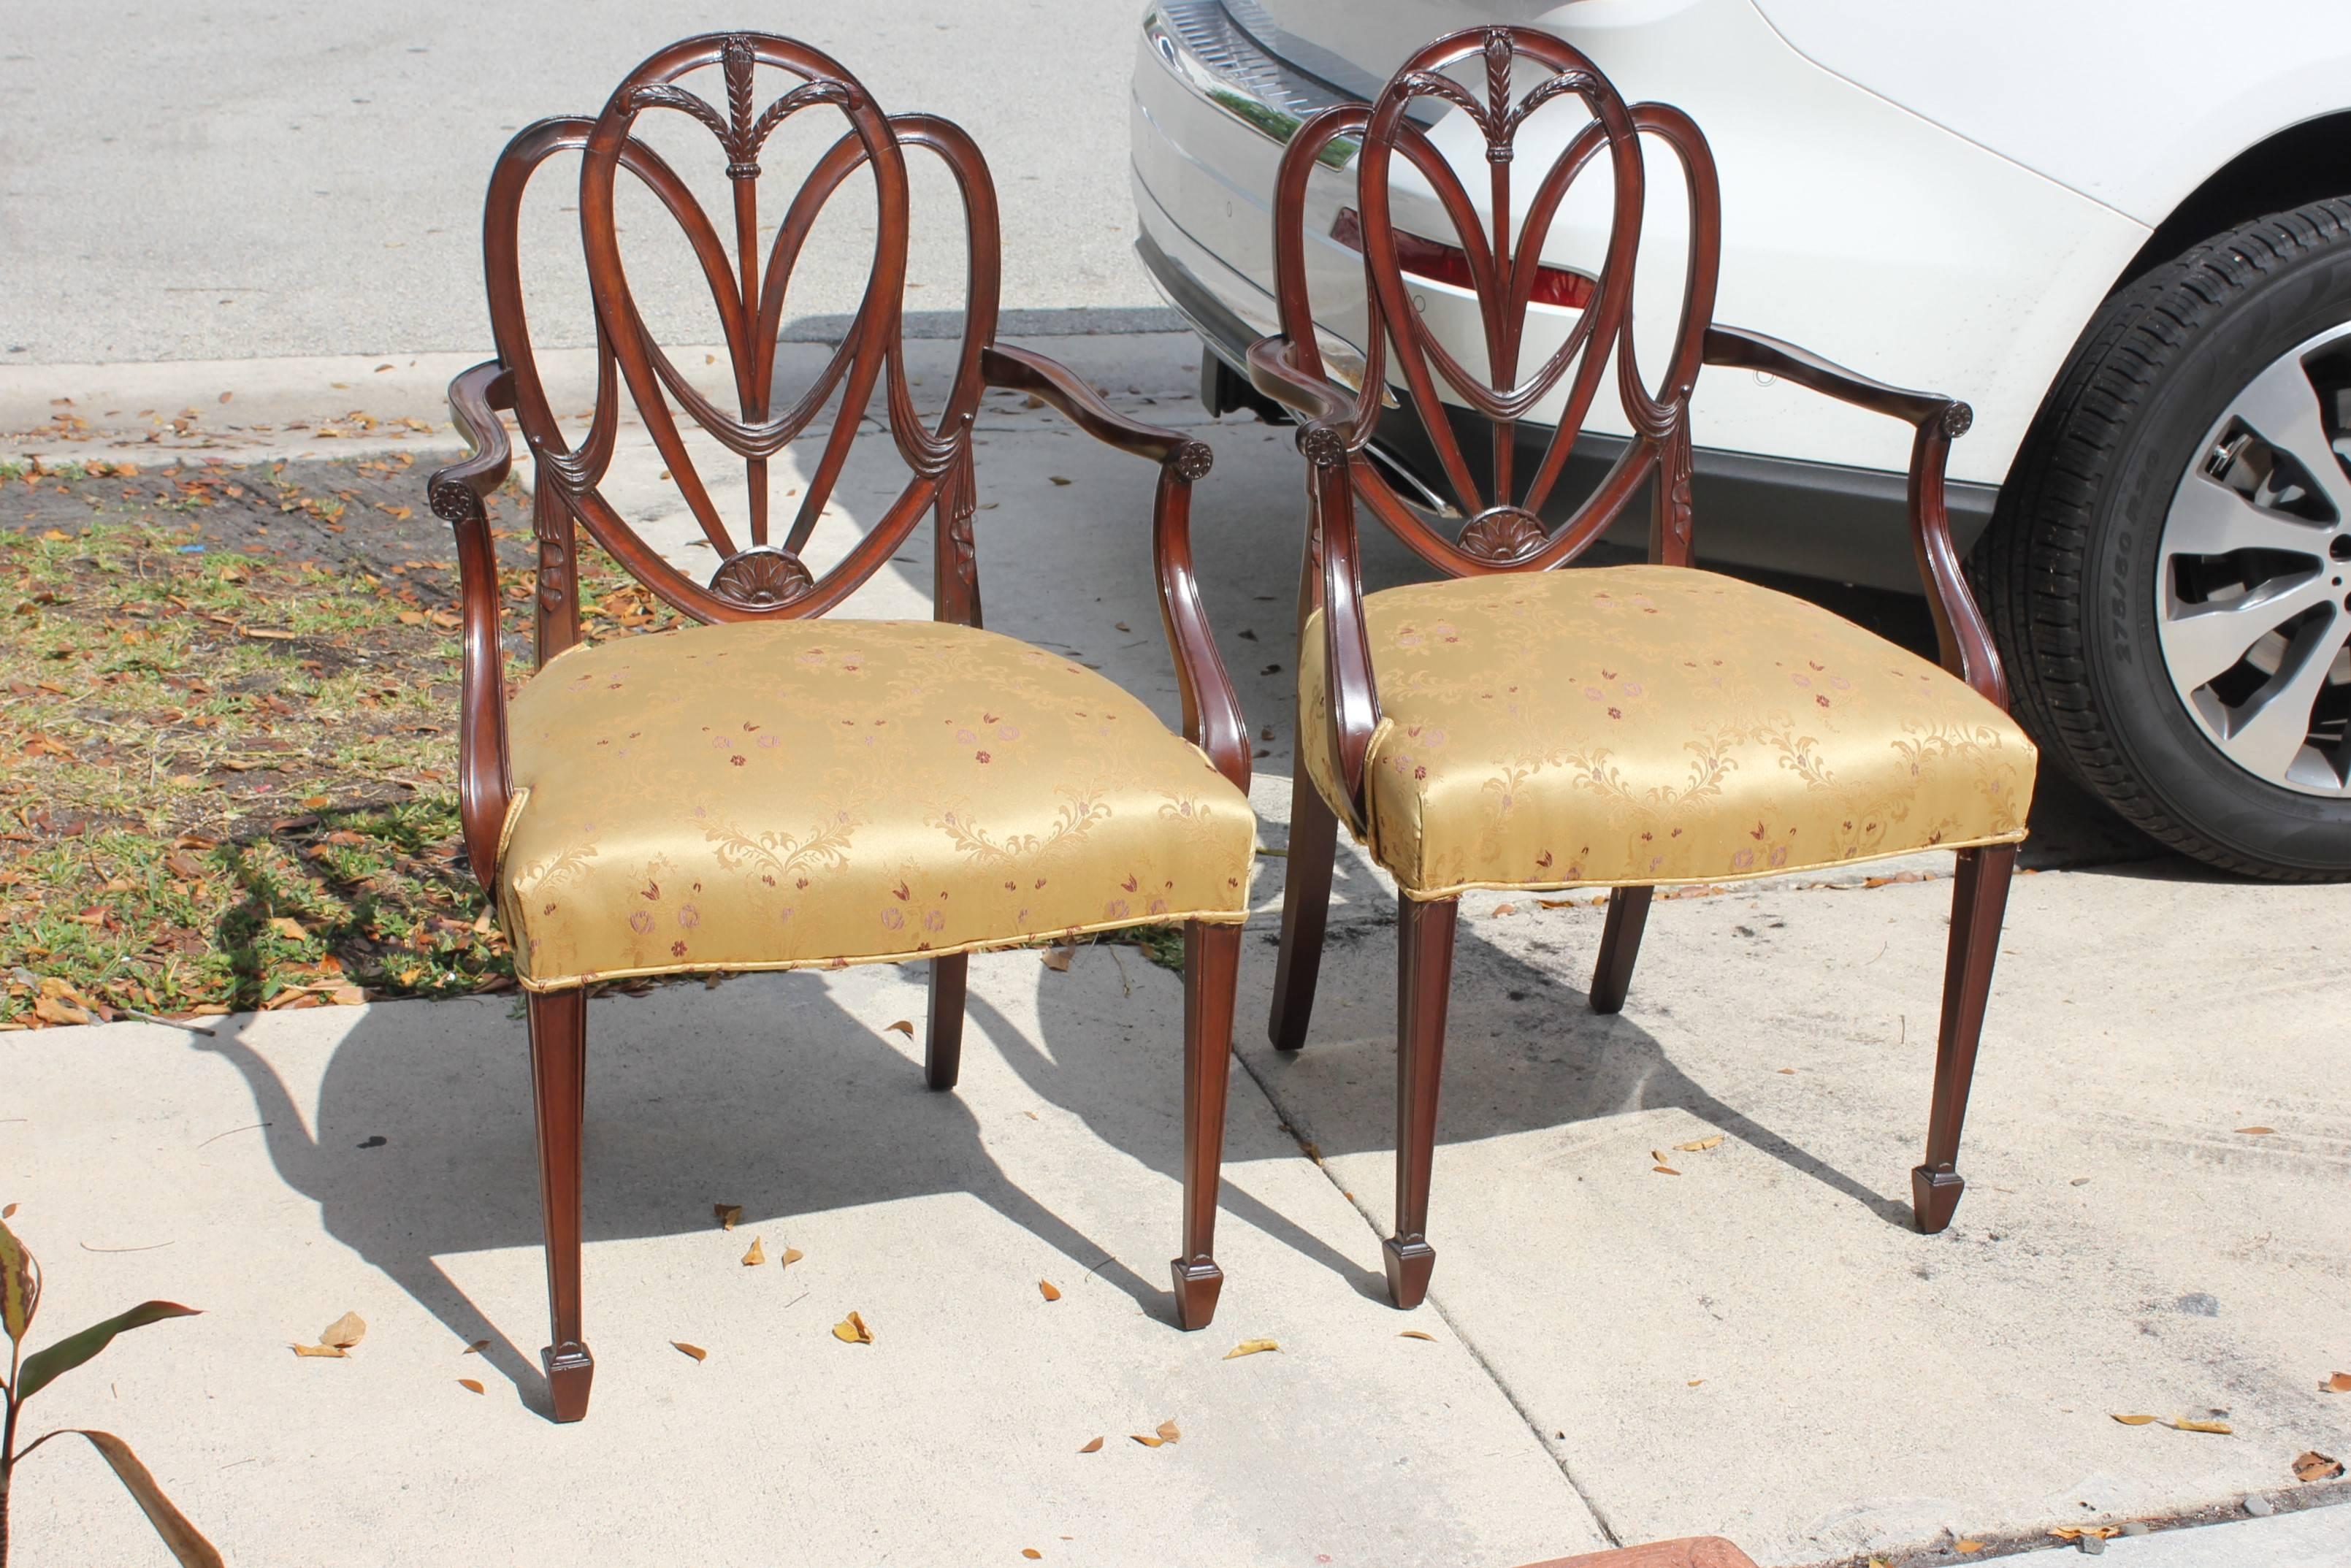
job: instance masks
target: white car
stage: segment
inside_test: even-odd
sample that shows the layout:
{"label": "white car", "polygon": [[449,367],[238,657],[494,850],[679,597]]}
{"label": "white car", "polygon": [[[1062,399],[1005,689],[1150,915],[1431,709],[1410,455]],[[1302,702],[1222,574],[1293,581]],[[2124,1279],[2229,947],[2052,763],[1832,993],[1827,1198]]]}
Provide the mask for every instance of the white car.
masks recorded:
{"label": "white car", "polygon": [[[2286,880],[2351,876],[2351,6],[2341,0],[2244,0],[2224,14],[2184,0],[1988,0],[1945,7],[1841,0],[1160,0],[1144,15],[1134,84],[1133,154],[1140,256],[1205,341],[1203,396],[1214,411],[1265,405],[1240,371],[1249,343],[1273,331],[1270,195],[1282,143],[1303,117],[1330,103],[1369,98],[1414,48],[1456,27],[1503,21],[1552,30],[1586,52],[1626,98],[1677,104],[1706,132],[1720,171],[1724,235],[1717,319],[1796,341],[1880,380],[1966,398],[1977,419],[1950,455],[1952,518],[2001,644],[2019,714],[2055,760],[2149,834],[2220,866]],[[1697,546],[1703,559],[1917,591],[1902,504],[1908,432],[1756,375],[1716,369],[1695,390]],[[1307,199],[1311,287],[1331,363],[1362,362],[1363,262],[1349,242],[1355,172],[1343,154],[1327,158]],[[1442,210],[1399,184],[1395,225],[1437,241],[1415,267],[1416,302],[1467,361],[1479,344],[1469,293],[1447,280]],[[1655,176],[1635,300],[1677,298],[1678,187]],[[1375,455],[1433,510],[1447,506],[1399,407]],[[1589,270],[1604,233],[1596,191],[1545,242],[1545,263]],[[1612,458],[1628,428],[1603,398],[1578,444],[1579,463]],[[1482,146],[1433,116],[1429,135],[1454,159]]]}

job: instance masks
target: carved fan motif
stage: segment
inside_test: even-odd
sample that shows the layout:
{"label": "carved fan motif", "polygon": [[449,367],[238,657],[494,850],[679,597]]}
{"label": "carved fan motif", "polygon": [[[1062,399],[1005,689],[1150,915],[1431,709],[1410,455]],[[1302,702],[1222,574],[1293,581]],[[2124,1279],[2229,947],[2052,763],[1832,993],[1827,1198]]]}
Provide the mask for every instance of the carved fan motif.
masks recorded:
{"label": "carved fan motif", "polygon": [[1463,553],[1497,564],[1506,564],[1530,558],[1548,541],[1548,536],[1537,518],[1519,507],[1497,507],[1479,514],[1464,528],[1458,543]]}
{"label": "carved fan motif", "polygon": [[808,592],[813,583],[812,576],[796,555],[778,546],[758,546],[739,552],[720,564],[709,582],[712,592],[740,605],[763,608],[788,603]]}

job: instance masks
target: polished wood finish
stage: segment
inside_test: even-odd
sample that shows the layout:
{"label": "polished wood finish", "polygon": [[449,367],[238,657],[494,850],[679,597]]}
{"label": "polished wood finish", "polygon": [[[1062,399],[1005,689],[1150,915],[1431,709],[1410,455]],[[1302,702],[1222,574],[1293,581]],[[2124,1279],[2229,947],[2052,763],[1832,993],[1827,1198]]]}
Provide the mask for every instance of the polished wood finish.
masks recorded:
{"label": "polished wood finish", "polygon": [[1626,998],[1653,894],[1653,888],[1640,886],[1615,888],[1610,898],[1588,1003],[1593,1011],[1604,1014],[1619,1013]]}
{"label": "polished wood finish", "polygon": [[[624,78],[598,115],[542,119],[514,136],[494,167],[485,205],[484,261],[496,358],[463,373],[450,386],[452,415],[472,455],[431,476],[430,504],[456,531],[461,582],[460,809],[468,861],[485,888],[496,890],[500,834],[511,802],[498,573],[486,508],[512,466],[504,413],[519,427],[534,466],[535,632],[540,664],[579,641],[577,536],[581,529],[656,595],[703,622],[822,615],[897,553],[926,515],[935,521],[933,582],[937,620],[981,625],[973,430],[982,396],[991,386],[1029,391],[1093,436],[1156,465],[1151,554],[1189,738],[1244,791],[1251,766],[1248,733],[1202,605],[1188,538],[1191,488],[1213,465],[1204,443],[1124,417],[1075,373],[1042,355],[996,340],[1000,251],[995,186],[981,153],[959,127],[931,114],[884,114],[866,87],[823,53],[772,34],[726,33],[690,37],[658,51]],[[584,1412],[592,1364],[580,1341],[580,1106],[586,1003],[579,991],[530,998],[553,1334],[547,1365],[558,1420]],[[580,229],[595,310],[597,390],[584,429],[560,420],[541,378],[524,303],[519,216],[529,182],[558,155],[578,162]],[[1195,977],[1187,981],[1187,1184],[1178,1311],[1188,1328],[1209,1321],[1219,1279],[1211,1251],[1238,929],[1196,932]],[[935,417],[917,413],[908,382],[903,318],[909,218],[908,160],[935,158],[957,191],[967,248],[965,331]],[[829,202],[852,183],[867,189],[875,216],[872,265],[853,322],[806,386],[789,398],[778,390],[778,344],[792,272]],[[714,306],[724,342],[720,396],[667,355],[640,312],[621,249],[616,192],[624,173],[679,225]],[[705,583],[669,565],[602,492],[627,399],[718,562]],[[908,473],[903,487],[841,559],[820,573],[800,554],[838,486],[861,425],[878,399],[881,424]],[[801,113],[837,115],[841,129],[761,236],[761,160],[777,128]],[[699,123],[724,159],[726,201],[715,216],[678,172],[636,131],[655,113]],[[967,958],[933,959],[925,1079],[944,1091],[958,1077]],[[741,465],[748,494],[746,536],[738,540],[715,507],[699,456],[712,445]],[[802,482],[788,516],[771,488],[770,463],[793,442]],[[721,89],[716,103],[680,82],[715,68]],[[784,89],[760,107],[759,82],[780,74]]]}
{"label": "polished wood finish", "polygon": [[925,1077],[929,1088],[942,1092],[954,1089],[958,1080],[966,1009],[968,954],[958,954],[930,960],[925,1045]]}
{"label": "polished wood finish", "polygon": [[1269,1030],[1273,1045],[1285,1052],[1302,1049],[1310,1025],[1323,944],[1336,845],[1336,820],[1303,766],[1294,768],[1280,930]]}
{"label": "polished wood finish", "polygon": [[1397,990],[1397,1134],[1394,1232],[1383,1244],[1390,1297],[1398,1308],[1416,1307],[1426,1296],[1435,1255],[1426,1239],[1426,1223],[1458,903],[1456,899],[1425,901],[1405,898],[1399,901]]}
{"label": "polished wood finish", "polygon": [[1242,927],[1190,922],[1186,928],[1184,1101],[1184,1251],[1171,1262],[1177,1322],[1187,1331],[1206,1327],[1213,1318],[1224,1278],[1213,1257],[1231,1053],[1232,1022]]}
{"label": "polished wood finish", "polygon": [[[1363,508],[1436,570],[1453,576],[1553,570],[1571,564],[1646,489],[1651,560],[1687,567],[1693,559],[1691,393],[1705,364],[1760,371],[1913,425],[1907,511],[1945,666],[1994,703],[2006,704],[1998,656],[1951,540],[1943,486],[1949,445],[1972,421],[1964,402],[1879,383],[1780,340],[1713,321],[1722,223],[1717,169],[1703,134],[1683,111],[1661,103],[1626,104],[1587,57],[1557,37],[1499,25],[1454,32],[1412,55],[1371,103],[1339,103],[1305,120],[1285,149],[1274,189],[1274,280],[1280,330],[1248,351],[1252,383],[1294,413],[1306,471],[1306,540],[1298,603],[1299,633],[1322,639],[1327,749],[1339,775],[1330,809],[1303,775],[1294,782],[1292,839],[1270,1034],[1281,1050],[1298,1050],[1307,1034],[1330,888],[1329,833],[1337,820],[1366,834],[1366,767],[1382,711],[1365,627],[1356,519]],[[1401,1305],[1419,1300],[1432,1262],[1424,1228],[1444,1013],[1441,941],[1449,954],[1452,913],[1405,901],[1399,1023],[1398,1236],[1388,1244],[1391,1291]],[[1962,854],[1965,918],[1956,922],[1932,1132],[1917,1188],[1922,1229],[1947,1224],[1960,1186],[1953,1164],[2013,849]],[[1633,267],[1652,167],[1642,146],[1662,149],[1687,206],[1688,236],[1675,329],[1652,381],[1635,350]],[[1598,272],[1575,285],[1583,303],[1555,350],[1532,367],[1521,363],[1531,302],[1568,287],[1541,252],[1573,182],[1596,163],[1609,171],[1608,222]],[[1367,314],[1359,384],[1343,385],[1325,365],[1309,292],[1307,255],[1329,240],[1362,252]],[[1364,455],[1394,383],[1401,383],[1463,522],[1452,534],[1398,494]],[[1466,266],[1483,328],[1484,366],[1465,365],[1414,308],[1411,267],[1448,245]],[[1553,527],[1546,511],[1610,366],[1630,439],[1607,474]],[[1590,997],[1598,1012],[1624,1006],[1653,893],[1623,887],[1612,898]],[[1433,100],[1485,143],[1486,186],[1478,201],[1412,114]],[[1587,119],[1549,163],[1520,169],[1518,134],[1531,114],[1553,102],[1580,104]],[[1428,187],[1453,233],[1416,236],[1395,228],[1389,195],[1399,159]],[[1353,202],[1327,235],[1308,233],[1309,186],[1335,148],[1353,169]],[[1555,399],[1560,414],[1538,459],[1518,472],[1516,430],[1540,402]],[[1492,437],[1481,480],[1446,404],[1481,416]]]}
{"label": "polished wood finish", "polygon": [[1959,851],[1954,888],[1933,1097],[1924,1162],[1913,1171],[1914,1212],[1918,1229],[1930,1235],[1947,1228],[1965,1186],[1955,1166],[2016,854],[2015,845]]}
{"label": "polished wood finish", "polygon": [[541,1352],[556,1422],[578,1421],[587,1411],[594,1364],[582,1337],[581,1233],[582,1217],[582,1141],[586,1063],[586,998],[583,991],[530,994],[528,1004],[530,1060],[553,1343]]}

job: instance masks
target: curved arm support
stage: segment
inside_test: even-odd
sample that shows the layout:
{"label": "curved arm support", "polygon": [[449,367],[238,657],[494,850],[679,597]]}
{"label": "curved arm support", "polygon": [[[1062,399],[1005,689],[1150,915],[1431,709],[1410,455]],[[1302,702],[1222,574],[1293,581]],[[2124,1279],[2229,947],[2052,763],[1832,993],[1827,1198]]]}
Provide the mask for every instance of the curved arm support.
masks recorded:
{"label": "curved arm support", "polygon": [[499,841],[510,797],[497,565],[484,502],[504,483],[510,466],[510,447],[496,410],[514,406],[513,377],[494,360],[465,371],[450,384],[449,398],[454,422],[474,450],[467,458],[435,472],[427,483],[432,508],[455,529],[461,595],[462,641],[459,787],[461,824],[469,862],[485,891],[494,889]]}
{"label": "curved arm support", "polygon": [[1330,754],[1335,758],[1345,797],[1338,813],[1359,837],[1368,831],[1364,779],[1370,744],[1380,717],[1361,590],[1351,463],[1361,396],[1301,364],[1290,338],[1273,337],[1255,341],[1247,353],[1253,385],[1301,415],[1297,446],[1308,461],[1309,529],[1299,607],[1301,635],[1314,611],[1321,610]]}
{"label": "curved arm support", "polygon": [[981,368],[986,385],[1030,392],[1065,415],[1087,434],[1120,450],[1163,463],[1186,458],[1189,449],[1196,449],[1197,471],[1189,477],[1204,476],[1211,460],[1207,445],[1172,431],[1138,423],[1115,411],[1092,386],[1069,368],[1043,355],[1015,346],[998,344],[982,350]]}
{"label": "curved arm support", "polygon": [[1704,362],[1764,372],[1855,405],[1906,421],[1916,428],[1908,475],[1907,497],[1914,549],[1938,632],[1942,664],[1986,698],[2005,709],[2008,688],[1986,619],[1970,590],[1949,525],[1944,475],[1950,443],[1972,424],[1972,412],[1966,402],[1939,394],[1901,389],[1859,374],[1789,343],[1744,329],[1718,325],[1708,328],[1704,342]]}
{"label": "curved arm support", "polygon": [[1354,447],[1360,394],[1301,364],[1292,340],[1284,336],[1258,340],[1246,352],[1250,378],[1257,390],[1299,414],[1298,449],[1316,464]]}
{"label": "curved arm support", "polygon": [[1114,410],[1095,389],[1066,366],[1028,350],[996,344],[983,351],[980,369],[987,385],[1028,392],[1057,409],[1087,434],[1122,451],[1156,461],[1161,470],[1155,500],[1153,548],[1159,601],[1181,693],[1185,734],[1236,787],[1247,791],[1251,771],[1251,748],[1238,697],[1217,646],[1198,590],[1188,528],[1192,484],[1210,471],[1214,455],[1206,444],[1176,432],[1141,423]]}

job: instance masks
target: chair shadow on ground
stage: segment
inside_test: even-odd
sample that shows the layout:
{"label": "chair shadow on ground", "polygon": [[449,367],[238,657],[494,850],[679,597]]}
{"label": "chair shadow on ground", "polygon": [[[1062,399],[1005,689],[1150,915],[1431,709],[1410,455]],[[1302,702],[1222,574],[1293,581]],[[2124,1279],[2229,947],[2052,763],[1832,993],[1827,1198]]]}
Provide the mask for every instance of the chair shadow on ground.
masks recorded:
{"label": "chair shadow on ground", "polygon": [[[987,1151],[977,1116],[957,1094],[929,1092],[917,1068],[834,1001],[817,974],[743,977],[705,997],[699,988],[675,987],[647,998],[603,998],[591,1006],[585,1217],[592,1343],[599,1242],[706,1230],[713,1201],[741,1202],[747,1225],[906,1197],[967,1193],[1127,1293],[1160,1322],[1174,1322],[1163,1270],[1179,1231],[1173,1184],[1180,1179],[1181,981],[1126,952],[1134,1026],[1106,1040],[1101,992],[1085,1001],[1067,977],[1037,968],[1041,1026],[1032,1038],[974,985],[966,1052],[998,1051],[1027,1088],[1167,1183],[1138,1185],[1135,1202],[1165,1205],[1166,1248],[1144,1260],[1119,1258],[1009,1178]],[[483,1357],[544,1414],[540,1315],[494,1322],[456,1284],[439,1258],[540,1244],[524,1023],[504,998],[369,1011],[332,1051],[314,1108],[298,1101],[240,1016],[191,1048],[219,1056],[243,1078],[277,1176],[318,1207],[325,1229],[423,1306],[461,1342],[487,1341]],[[1677,1105],[1891,1218],[1907,1211],[1722,1102],[1681,1072],[1639,1025],[1588,1014],[1581,991],[1465,934],[1456,976],[1455,1035],[1441,1138],[1466,1141],[1658,1105]],[[1382,1294],[1376,1237],[1335,1246],[1228,1182],[1222,1193],[1225,1223],[1253,1226],[1366,1295]],[[1394,1147],[1382,1095],[1359,1117],[1289,1104],[1280,1072],[1272,1074],[1277,1107],[1331,1154]],[[1384,1085],[1393,1075],[1384,1013],[1358,1008],[1365,1037],[1348,1040],[1323,1028],[1308,1048],[1326,1064],[1341,1053]],[[1228,1158],[1280,1156],[1295,1145],[1269,1140],[1236,1124]],[[1240,1031],[1260,1029],[1261,988],[1245,978]],[[1247,963],[1270,967],[1271,953],[1253,931]],[[1253,1094],[1247,1070],[1235,1064],[1236,1101]]]}
{"label": "chair shadow on ground", "polygon": [[[586,1241],[685,1234],[709,1226],[712,1201],[741,1202],[749,1223],[937,1193],[967,1193],[1123,1291],[1161,1322],[1174,1322],[1162,1261],[1176,1249],[1178,1211],[1166,1187],[1138,1188],[1137,1202],[1165,1203],[1167,1249],[1143,1260],[1119,1259],[1005,1176],[961,1098],[925,1090],[918,1069],[833,1001],[819,976],[801,974],[731,980],[715,998],[676,987],[646,999],[603,998],[590,1008]],[[541,1406],[540,1320],[492,1323],[435,1261],[443,1256],[540,1243],[524,1023],[508,999],[370,1010],[333,1051],[312,1121],[235,1017],[193,1048],[221,1056],[245,1081],[280,1178],[318,1205],[326,1228],[426,1308]],[[1911,1225],[1909,1204],[1844,1172],[1712,1093],[1634,1020],[1590,1013],[1583,990],[1600,931],[1596,910],[1540,968],[1462,928],[1455,968],[1439,1141],[1463,1143],[1660,1108],[1678,1108],[1900,1227]],[[1259,1051],[1273,933],[1253,927],[1245,948],[1236,1033],[1255,1065],[1234,1071],[1237,1101],[1256,1073],[1283,1120],[1326,1155],[1393,1151],[1393,903],[1343,855],[1337,889],[1353,906],[1334,911],[1315,1029],[1301,1059]],[[1101,1004],[1040,967],[1037,1037],[1016,1026],[974,986],[966,1052],[996,1050],[1029,1090],[1148,1169],[1180,1181],[1181,980],[1130,954],[1132,1040],[1103,1041]],[[1372,1297],[1384,1294],[1374,1236],[1343,1251],[1227,1182],[1224,1214],[1263,1231]],[[2059,841],[2097,840],[2110,820],[2045,771],[2033,826]],[[1373,944],[1368,988],[1354,945]],[[904,1010],[920,1019],[921,992],[909,984]],[[2088,859],[2128,858],[2101,841]]]}

